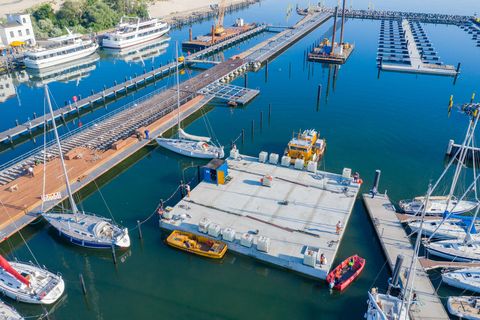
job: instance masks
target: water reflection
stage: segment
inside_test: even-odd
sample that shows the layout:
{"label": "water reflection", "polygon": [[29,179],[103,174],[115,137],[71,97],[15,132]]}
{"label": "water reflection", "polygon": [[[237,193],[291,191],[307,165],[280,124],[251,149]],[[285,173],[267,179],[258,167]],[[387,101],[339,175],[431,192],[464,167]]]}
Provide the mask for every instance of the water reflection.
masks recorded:
{"label": "water reflection", "polygon": [[30,78],[30,84],[37,87],[41,87],[46,84],[57,81],[67,83],[71,81],[77,81],[77,86],[81,79],[88,77],[92,71],[96,69],[96,62],[101,58],[97,53],[65,64],[37,70],[28,71]]}
{"label": "water reflection", "polygon": [[17,95],[16,88],[20,83],[28,81],[29,77],[26,71],[22,70],[14,73],[4,74],[0,75],[0,103],[2,103],[9,99],[14,97]]}
{"label": "water reflection", "polygon": [[123,60],[128,63],[140,63],[144,64],[144,60],[149,58],[153,58],[161,55],[165,53],[169,45],[170,37],[161,37],[163,38],[156,39],[126,48],[122,49],[114,49],[104,48],[103,51],[105,53],[109,56],[113,57],[117,59]]}

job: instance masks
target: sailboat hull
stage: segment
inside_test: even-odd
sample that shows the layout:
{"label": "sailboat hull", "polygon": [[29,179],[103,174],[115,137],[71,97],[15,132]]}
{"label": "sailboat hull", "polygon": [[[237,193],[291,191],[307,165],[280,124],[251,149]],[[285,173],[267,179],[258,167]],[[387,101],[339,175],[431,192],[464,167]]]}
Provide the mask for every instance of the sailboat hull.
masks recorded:
{"label": "sailboat hull", "polygon": [[223,148],[213,146],[206,144],[210,147],[206,148],[202,148],[199,146],[205,143],[180,139],[175,139],[157,138],[156,140],[159,146],[174,152],[188,157],[205,159],[222,158],[224,154]]}
{"label": "sailboat hull", "polygon": [[473,291],[471,292],[480,293],[480,281],[478,280],[480,277],[480,268],[469,268],[467,269],[463,269],[449,272],[442,274],[442,281],[447,284],[454,287],[464,290]]}
{"label": "sailboat hull", "polygon": [[478,249],[479,243],[476,241],[470,244],[465,244],[464,241],[460,241],[456,240],[451,241],[444,241],[434,242],[427,245],[426,246],[428,253],[445,259],[462,262],[480,262],[480,253]]}
{"label": "sailboat hull", "polygon": [[72,218],[73,214],[67,213],[44,213],[43,216],[58,233],[58,235],[73,244],[87,248],[98,249],[110,249],[112,246],[120,248],[128,248],[130,245],[130,240],[127,229],[123,229],[111,223],[108,219],[86,214],[78,214],[76,219]]}

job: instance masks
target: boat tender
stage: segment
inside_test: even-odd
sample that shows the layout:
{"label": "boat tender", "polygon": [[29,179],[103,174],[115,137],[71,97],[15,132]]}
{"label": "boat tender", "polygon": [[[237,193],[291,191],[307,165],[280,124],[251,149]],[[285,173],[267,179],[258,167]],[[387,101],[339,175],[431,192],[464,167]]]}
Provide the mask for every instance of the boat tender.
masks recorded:
{"label": "boat tender", "polygon": [[221,259],[225,254],[227,250],[227,245],[223,242],[212,239],[202,236],[198,236],[194,234],[177,230],[175,230],[170,234],[166,240],[167,244],[178,249],[199,255],[205,257],[216,259]]}
{"label": "boat tender", "polygon": [[[337,290],[342,291],[352,283],[360,274],[364,268],[366,260],[362,258],[357,255],[353,255],[345,260],[328,274],[326,280],[328,284],[332,287]],[[350,269],[349,263],[353,258],[353,265]]]}

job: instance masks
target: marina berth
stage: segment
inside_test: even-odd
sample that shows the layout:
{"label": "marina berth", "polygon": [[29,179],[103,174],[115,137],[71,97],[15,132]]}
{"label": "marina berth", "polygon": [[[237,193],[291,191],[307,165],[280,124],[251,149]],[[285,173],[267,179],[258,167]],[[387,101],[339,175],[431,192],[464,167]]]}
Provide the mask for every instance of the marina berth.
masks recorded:
{"label": "marina berth", "polygon": [[368,308],[364,318],[367,320],[389,320],[393,319],[398,320],[410,320],[410,318],[404,304],[403,300],[397,297],[387,294],[383,294],[379,293],[377,288],[372,288],[370,292],[368,292]]}
{"label": "marina berth", "polygon": [[[422,235],[440,240],[464,239],[466,236],[466,231],[468,227],[463,221],[453,220],[449,220],[445,221],[439,220],[441,221],[424,221],[423,226]],[[408,223],[408,225],[413,232],[418,232],[421,221],[413,221]]]}
{"label": "marina berth", "polygon": [[102,41],[102,47],[117,49],[122,49],[155,39],[163,36],[170,30],[170,26],[166,23],[161,21],[156,18],[143,20],[139,18],[122,17],[121,21],[114,32],[106,34]]}
{"label": "marina berth", "polygon": [[455,261],[468,262],[480,262],[480,240],[473,241],[451,240],[442,240],[444,241],[432,242],[424,245],[429,254],[442,258]]}
{"label": "marina berth", "polygon": [[82,58],[86,57],[94,53],[98,48],[98,44],[90,39],[83,39],[81,34],[74,34],[68,31],[68,34],[60,37],[49,39],[49,45],[46,47],[35,48],[34,50],[25,52],[25,54],[23,62],[27,68],[36,69],[46,68],[70,62]]}
{"label": "marina berth", "polygon": [[61,276],[52,273],[47,270],[31,264],[16,262],[9,262],[0,256],[0,292],[12,299],[26,303],[37,304],[51,304],[57,301],[63,293],[65,288],[64,282]]}
{"label": "marina berth", "polygon": [[[461,202],[453,196],[450,202],[448,196],[437,196],[431,198],[428,203],[426,210],[426,215],[443,215],[445,211],[447,211],[453,214],[460,214],[472,211],[478,206],[478,202],[474,201],[461,200]],[[424,197],[417,197],[412,200],[402,200],[399,202],[399,206],[405,213],[410,214],[418,214],[422,209],[425,203]],[[448,209],[446,209],[447,205],[447,202],[449,202]]]}

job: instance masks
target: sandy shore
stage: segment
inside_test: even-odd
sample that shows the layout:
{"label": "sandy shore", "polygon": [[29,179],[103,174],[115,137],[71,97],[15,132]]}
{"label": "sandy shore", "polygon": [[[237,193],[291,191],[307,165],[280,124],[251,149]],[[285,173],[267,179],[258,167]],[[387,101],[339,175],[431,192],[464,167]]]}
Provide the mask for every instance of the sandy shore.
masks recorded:
{"label": "sandy shore", "polygon": [[[219,4],[219,0],[157,0],[155,3],[149,6],[150,17],[165,17],[171,15],[185,15],[191,12],[202,10],[209,10],[211,5]],[[226,3],[227,6],[235,3],[239,3],[245,0],[227,0]]]}
{"label": "sandy shore", "polygon": [[5,17],[9,13],[18,13],[23,12],[28,9],[34,6],[44,3],[48,2],[52,4],[54,10],[58,10],[59,6],[64,1],[60,0],[6,0],[2,0],[0,3],[0,17]]}

